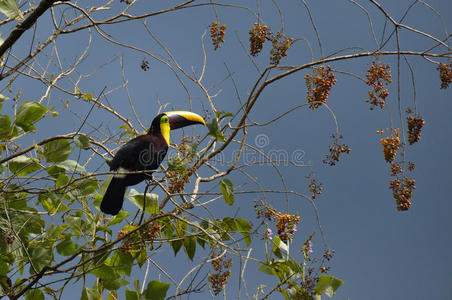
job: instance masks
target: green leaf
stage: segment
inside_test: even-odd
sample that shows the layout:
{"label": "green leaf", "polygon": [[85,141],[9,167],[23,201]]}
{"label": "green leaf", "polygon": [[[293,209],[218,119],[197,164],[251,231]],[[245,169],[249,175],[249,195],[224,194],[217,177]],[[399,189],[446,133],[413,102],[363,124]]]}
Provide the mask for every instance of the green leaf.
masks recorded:
{"label": "green leaf", "polygon": [[[289,253],[289,249],[288,245],[284,242],[277,236],[275,235],[273,238],[273,245],[272,250],[273,252],[277,251],[276,249],[284,250],[287,254]],[[279,257],[278,254],[277,256]]]}
{"label": "green leaf", "polygon": [[6,140],[10,137],[11,131],[11,121],[8,115],[0,115],[0,139],[2,140]]}
{"label": "green leaf", "polygon": [[10,171],[19,176],[24,176],[40,169],[41,168],[38,162],[33,158],[28,157],[24,155],[21,155],[10,160],[8,164],[8,167]]}
{"label": "green leaf", "polygon": [[196,249],[196,238],[193,236],[189,236],[185,238],[183,242],[184,249],[188,257],[193,261],[193,259]]}
{"label": "green leaf", "polygon": [[77,251],[77,248],[75,244],[70,237],[68,237],[57,245],[56,248],[57,252],[61,255],[65,256],[69,256],[73,254]]}
{"label": "green leaf", "polygon": [[28,290],[25,294],[25,299],[28,300],[42,300],[46,299],[44,297],[43,291],[39,289],[31,289],[33,290]]}
{"label": "green leaf", "polygon": [[92,195],[96,193],[99,186],[96,178],[92,177],[93,178],[88,178],[81,180],[77,182],[76,188],[79,192],[81,196],[85,196]]}
{"label": "green leaf", "polygon": [[222,222],[222,228],[227,232],[235,232],[237,229],[237,224],[234,218],[229,217],[225,217]]}
{"label": "green leaf", "polygon": [[121,251],[115,251],[115,252],[112,257],[110,263],[113,268],[120,274],[124,274],[125,275],[130,276],[133,264],[133,258],[131,254],[129,253],[125,253]]}
{"label": "green leaf", "polygon": [[20,10],[16,1],[17,0],[2,0],[0,3],[0,12],[9,17],[7,18],[24,20],[24,18]]}
{"label": "green leaf", "polygon": [[120,211],[116,216],[112,218],[108,224],[108,226],[110,226],[121,223],[124,219],[130,215],[132,215],[126,211]]}
{"label": "green leaf", "polygon": [[150,282],[149,282],[146,289],[143,294],[146,300],[164,300],[167,292],[171,284],[158,281],[152,281]]}
{"label": "green leaf", "polygon": [[81,300],[102,300],[102,297],[97,288],[84,288],[82,292]]}
{"label": "green leaf", "polygon": [[183,244],[182,240],[173,240],[175,241],[171,241],[171,245],[173,249],[174,253],[175,257],[182,246]]}
{"label": "green leaf", "polygon": [[3,95],[4,94],[0,94],[0,103],[4,102],[5,101],[9,100],[9,98],[8,97]]}
{"label": "green leaf", "polygon": [[65,161],[69,156],[72,151],[72,148],[68,139],[59,139],[48,142],[44,146],[44,155],[47,161],[48,162],[52,162],[59,163]]}
{"label": "green leaf", "polygon": [[126,300],[139,300],[139,296],[140,296],[138,292],[126,289],[125,292],[125,296]]}
{"label": "green leaf", "polygon": [[10,264],[6,261],[2,259],[0,259],[0,276],[5,276],[10,270],[10,266],[9,266]]}
{"label": "green leaf", "polygon": [[113,280],[104,280],[103,283],[104,287],[109,290],[112,291],[114,291],[125,285],[129,284],[129,282],[125,279],[121,277],[119,277]]}
{"label": "green leaf", "polygon": [[236,223],[239,231],[243,237],[245,242],[247,246],[249,246],[251,242],[250,231],[251,233],[251,226],[247,220],[240,218],[236,218]]}
{"label": "green leaf", "polygon": [[47,193],[45,194],[40,194],[38,197],[39,202],[40,202],[44,209],[52,214],[60,212],[63,212],[67,211],[67,207],[61,200],[56,198],[54,194]]}
{"label": "green leaf", "polygon": [[229,117],[233,117],[233,114],[231,112],[217,111],[216,110],[215,114],[218,119],[221,120],[224,118]]}
{"label": "green leaf", "polygon": [[[158,195],[153,193],[146,193],[146,212],[151,215],[157,214],[159,211]],[[144,199],[144,194],[140,193],[138,193],[135,189],[131,189],[127,197],[135,206],[142,210],[143,209]]]}
{"label": "green leaf", "polygon": [[225,202],[229,205],[233,205],[234,201],[234,194],[233,192],[234,190],[232,182],[228,179],[220,179],[220,186]]}
{"label": "green leaf", "polygon": [[260,264],[257,269],[262,272],[269,275],[274,275],[273,267],[267,264]]}
{"label": "green leaf", "polygon": [[53,260],[53,252],[51,247],[47,247],[43,246],[39,245],[41,246],[33,246],[28,248],[28,252],[30,256],[32,264],[31,266],[30,264],[30,273],[33,274],[39,273],[43,268],[50,265]]}
{"label": "green leaf", "polygon": [[83,135],[79,135],[75,137],[74,138],[74,144],[78,147],[82,149],[89,149],[90,147],[90,143],[89,138]]}
{"label": "green leaf", "polygon": [[282,251],[281,253],[281,248],[279,246],[281,241],[279,237],[278,236],[274,236],[273,239],[272,249],[272,253],[277,257],[281,259],[283,258]]}
{"label": "green leaf", "polygon": [[85,168],[82,166],[77,162],[73,160],[64,160],[64,161],[56,163],[55,166],[70,172],[73,172],[82,173],[86,172]]}
{"label": "green leaf", "polygon": [[219,128],[219,125],[217,119],[212,119],[212,122],[206,124],[209,130],[209,135],[213,136],[216,140],[223,142],[225,141],[225,138],[221,132]]}
{"label": "green leaf", "polygon": [[322,295],[324,292],[329,298],[333,297],[336,291],[344,282],[341,280],[335,277],[327,275],[320,275],[316,286],[315,291],[317,295]]}
{"label": "green leaf", "polygon": [[62,173],[58,176],[58,177],[56,181],[56,186],[59,187],[65,186],[70,180],[68,176],[66,174]]}
{"label": "green leaf", "polygon": [[19,107],[15,119],[15,124],[20,127],[26,132],[35,130],[36,129],[33,124],[40,120],[44,115],[47,111],[47,109],[39,103],[37,102],[24,101]]}
{"label": "green leaf", "polygon": [[118,279],[117,278],[121,276],[114,270],[114,268],[105,264],[102,264],[101,266],[95,269],[90,272],[99,278],[105,281]]}

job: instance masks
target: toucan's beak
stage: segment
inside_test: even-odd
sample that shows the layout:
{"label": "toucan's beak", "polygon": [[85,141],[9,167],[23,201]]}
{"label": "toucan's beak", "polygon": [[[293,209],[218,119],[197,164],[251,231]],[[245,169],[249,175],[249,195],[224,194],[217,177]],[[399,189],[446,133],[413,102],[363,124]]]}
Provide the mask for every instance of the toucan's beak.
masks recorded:
{"label": "toucan's beak", "polygon": [[201,124],[206,125],[205,121],[202,117],[195,113],[186,111],[171,111],[164,114],[168,116],[170,125],[170,129],[176,129],[191,125],[197,124]]}

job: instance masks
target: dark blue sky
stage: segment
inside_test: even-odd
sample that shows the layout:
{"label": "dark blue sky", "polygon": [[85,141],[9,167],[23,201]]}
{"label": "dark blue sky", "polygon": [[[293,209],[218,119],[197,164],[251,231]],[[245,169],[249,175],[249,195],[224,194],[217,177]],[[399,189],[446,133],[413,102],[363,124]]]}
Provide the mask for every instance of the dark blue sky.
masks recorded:
{"label": "dark blue sky", "polygon": [[[452,128],[449,123],[452,106],[451,89],[440,90],[439,76],[435,65],[419,57],[406,57],[414,71],[417,111],[426,121],[420,142],[405,149],[407,160],[415,162],[416,168],[412,175],[417,181],[410,211],[398,212],[389,187],[389,164],[384,161],[377,131],[391,126],[400,127],[397,99],[397,57],[383,56],[381,62],[392,65],[393,83],[389,85],[388,110],[370,110],[366,102],[368,88],[362,81],[343,73],[336,73],[337,83],[332,90],[327,104],[335,113],[343,140],[352,149],[334,168],[321,163],[332,141],[329,136],[335,132],[335,124],[328,111],[323,108],[313,111],[304,106],[268,126],[249,128],[248,144],[258,146],[254,137],[265,135],[267,142],[261,150],[268,154],[283,150],[290,156],[297,152],[303,154],[298,162],[307,167],[279,166],[288,189],[308,194],[306,176],[312,169],[324,188],[324,193],[315,200],[328,244],[336,253],[331,263],[331,274],[345,281],[334,299],[450,299],[452,292],[451,253],[452,243],[451,160]],[[105,85],[108,90],[123,84],[119,56],[123,61],[130,96],[143,125],[148,126],[161,104],[169,103],[168,109],[191,110],[205,116],[211,114],[205,97],[200,89],[184,78],[189,95],[168,68],[145,54],[113,45],[101,39],[94,31],[90,53],[80,67],[80,72],[89,73],[104,62],[114,60],[89,78],[80,80],[79,89],[97,95]],[[218,110],[235,112],[246,98],[258,74],[240,43],[248,46],[248,30],[257,19],[245,9],[229,7],[216,7],[220,22],[228,25],[224,47],[214,52],[207,35],[205,39],[207,66],[203,84],[219,92],[214,101]],[[309,6],[322,42],[324,57],[344,48],[359,47],[343,51],[340,55],[377,50],[366,14],[348,1],[309,1]],[[148,24],[153,33],[172,53],[182,68],[199,75],[202,69],[201,36],[216,16],[210,6],[189,9],[147,19]],[[279,1],[286,36],[297,39],[280,65],[300,65],[311,61],[310,51],[301,37],[309,41],[316,60],[322,57],[316,37],[302,1]],[[306,101],[305,70],[270,85],[262,94],[250,116],[253,121],[263,123]],[[443,19],[419,2],[410,10],[403,23],[442,39],[446,36],[443,25],[452,31],[452,2],[445,0],[429,1]],[[168,56],[147,33],[140,20],[118,25],[101,27],[115,40],[142,48],[157,56]],[[314,240],[314,254],[320,257],[323,250],[313,210],[308,201],[289,195],[291,212],[297,212],[302,219],[293,247],[297,250],[314,229],[318,232]],[[236,196],[236,204],[229,208],[220,200],[210,207],[218,219],[232,214],[253,220],[253,200],[263,198],[259,194],[252,196]],[[88,33],[84,31],[73,35],[63,36],[57,40],[63,63],[70,63],[87,43]],[[252,166],[247,171],[266,189],[283,190],[283,185],[271,166]],[[413,106],[414,91],[409,68],[402,57],[400,72],[400,95],[402,111]],[[402,29],[400,33],[400,49],[422,51],[435,44],[432,40]],[[393,28],[379,11],[367,1],[359,1],[370,12],[378,42],[388,37]],[[363,76],[373,60],[369,57],[330,63],[333,69]],[[261,17],[274,33],[281,29],[281,17],[271,1],[260,1]],[[109,103],[139,128],[130,108],[125,90],[120,89],[108,96]],[[55,120],[42,122],[57,133],[66,133],[81,124],[67,112]],[[251,262],[247,269],[249,294],[254,294],[258,284],[263,282],[269,287],[277,282],[258,271]],[[88,121],[95,126],[101,125],[117,134],[121,124],[108,113],[96,110]],[[170,253],[161,251],[154,257],[174,274],[181,264],[191,267],[181,252],[175,261]],[[412,1],[381,1],[381,5],[398,21]],[[254,190],[259,188],[239,171],[228,176],[239,190]],[[286,207],[285,197],[280,194],[267,194],[266,199],[282,212]],[[268,64],[269,45],[254,62],[262,71]],[[42,92],[42,86],[29,85],[22,95],[31,98]],[[263,259],[262,240],[256,238],[252,245],[254,255]],[[85,103],[74,103],[72,107],[83,114],[91,107]],[[389,51],[397,49],[394,35],[382,50]],[[231,80],[221,81],[229,75],[225,65],[232,71],[240,99]],[[150,10],[148,2],[142,1],[133,12]],[[150,61],[150,69],[145,72],[139,67],[143,59]],[[236,299],[235,286],[228,287],[228,299]],[[207,130],[198,126],[194,132],[203,136]],[[152,279],[158,279],[158,270],[152,269]],[[65,98],[56,92],[54,98],[66,102]],[[176,133],[171,141],[177,142],[181,133]],[[226,150],[224,158],[229,159],[233,154]],[[250,1],[251,9],[256,10],[255,2]],[[163,3],[152,3],[154,10]],[[112,6],[118,8],[124,4],[118,2]],[[68,89],[74,88],[66,81]],[[272,299],[280,299],[275,293]]]}

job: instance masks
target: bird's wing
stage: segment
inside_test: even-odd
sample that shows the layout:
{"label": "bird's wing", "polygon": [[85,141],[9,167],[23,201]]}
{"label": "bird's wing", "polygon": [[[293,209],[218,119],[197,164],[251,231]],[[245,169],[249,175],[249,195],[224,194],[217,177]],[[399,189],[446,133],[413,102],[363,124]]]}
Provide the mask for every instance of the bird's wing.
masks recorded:
{"label": "bird's wing", "polygon": [[149,149],[149,142],[139,136],[139,137],[133,139],[120,148],[114,157],[110,165],[110,170],[116,170],[122,168],[129,170],[137,170],[137,163],[140,159],[140,156],[142,156],[146,153],[142,153],[148,149]]}

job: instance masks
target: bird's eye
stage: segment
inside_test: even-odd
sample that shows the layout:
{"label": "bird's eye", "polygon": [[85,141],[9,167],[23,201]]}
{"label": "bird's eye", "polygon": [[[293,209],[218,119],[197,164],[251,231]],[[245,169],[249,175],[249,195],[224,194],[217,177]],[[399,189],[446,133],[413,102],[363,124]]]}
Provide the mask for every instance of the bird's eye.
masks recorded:
{"label": "bird's eye", "polygon": [[160,121],[162,123],[168,123],[169,122],[169,118],[165,115],[163,116],[162,117]]}

